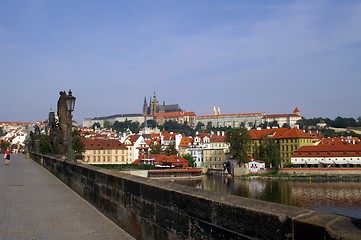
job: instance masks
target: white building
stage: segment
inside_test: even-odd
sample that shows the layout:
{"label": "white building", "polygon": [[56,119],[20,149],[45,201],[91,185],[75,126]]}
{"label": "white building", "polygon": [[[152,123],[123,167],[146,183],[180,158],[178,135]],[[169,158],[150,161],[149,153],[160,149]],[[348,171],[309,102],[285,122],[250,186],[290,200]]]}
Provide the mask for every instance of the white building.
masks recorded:
{"label": "white building", "polygon": [[360,141],[356,142],[355,141],[351,143],[335,144],[324,145],[324,144],[313,146],[304,146],[295,151],[291,158],[291,163],[294,165],[309,167],[361,167],[361,145]]}

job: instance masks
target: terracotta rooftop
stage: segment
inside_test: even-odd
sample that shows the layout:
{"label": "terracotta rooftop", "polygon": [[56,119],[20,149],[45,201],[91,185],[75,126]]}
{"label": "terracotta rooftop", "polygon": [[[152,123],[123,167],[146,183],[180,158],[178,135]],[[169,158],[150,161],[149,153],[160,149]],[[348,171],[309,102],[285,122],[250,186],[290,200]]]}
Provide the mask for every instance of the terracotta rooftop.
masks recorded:
{"label": "terracotta rooftop", "polygon": [[89,139],[82,139],[85,145],[85,150],[125,150],[127,149],[124,144],[122,144],[119,140],[113,139],[97,139],[93,140]]}

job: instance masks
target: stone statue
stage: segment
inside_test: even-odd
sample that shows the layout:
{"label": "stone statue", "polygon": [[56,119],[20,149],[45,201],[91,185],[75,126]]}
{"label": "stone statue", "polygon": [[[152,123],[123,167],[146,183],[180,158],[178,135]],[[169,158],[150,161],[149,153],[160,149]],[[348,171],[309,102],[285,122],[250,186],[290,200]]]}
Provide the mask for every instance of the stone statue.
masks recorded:
{"label": "stone statue", "polygon": [[51,119],[52,124],[49,135],[50,140],[50,144],[55,154],[64,155],[66,155],[68,147],[68,140],[67,142],[68,135],[68,131],[70,131],[69,126],[69,121],[71,121],[71,117],[67,107],[66,99],[67,95],[65,91],[60,91],[60,96],[57,105],[57,111],[58,121],[55,119]]}

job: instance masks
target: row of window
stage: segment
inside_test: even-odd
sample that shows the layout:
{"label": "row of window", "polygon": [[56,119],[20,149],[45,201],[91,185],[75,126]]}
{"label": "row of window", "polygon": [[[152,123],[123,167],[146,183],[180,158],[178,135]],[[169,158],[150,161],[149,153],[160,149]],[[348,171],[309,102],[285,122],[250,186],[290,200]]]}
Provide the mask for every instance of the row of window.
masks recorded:
{"label": "row of window", "polygon": [[[93,154],[110,154],[111,150],[93,150]],[[115,150],[115,154],[121,153],[122,154],[126,153],[125,152],[125,150]],[[90,149],[89,152],[91,151]]]}
{"label": "row of window", "polygon": [[[86,157],[87,162],[111,162],[110,157],[111,156],[87,156],[87,159]],[[125,158],[124,156],[120,156],[122,157],[115,156],[115,159],[114,157],[115,162],[125,162]]]}
{"label": "row of window", "polygon": [[[349,160],[344,158],[342,159],[337,159],[339,158],[332,159],[330,158],[328,159],[329,161],[333,160],[337,161],[338,160],[345,160],[343,161]],[[301,161],[308,160],[313,160],[311,159],[301,159]],[[321,159],[315,158],[316,159],[312,159],[318,161],[318,160],[322,160]],[[293,160],[297,161],[300,159],[295,159]],[[348,159],[351,160],[353,160],[353,158]],[[357,158],[357,160],[360,160],[360,158]]]}

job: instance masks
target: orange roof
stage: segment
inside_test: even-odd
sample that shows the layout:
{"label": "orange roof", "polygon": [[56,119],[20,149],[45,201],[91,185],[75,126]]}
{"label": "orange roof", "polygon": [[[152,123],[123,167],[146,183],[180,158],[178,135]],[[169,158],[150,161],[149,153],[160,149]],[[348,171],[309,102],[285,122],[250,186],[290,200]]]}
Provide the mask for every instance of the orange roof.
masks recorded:
{"label": "orange roof", "polygon": [[127,149],[124,144],[122,144],[119,140],[113,139],[98,139],[94,140],[88,139],[82,139],[85,145],[85,150],[125,150]]}
{"label": "orange roof", "polygon": [[287,129],[289,128],[274,128],[270,129],[263,129],[259,130],[253,129],[249,130],[249,134],[251,138],[251,139],[256,140],[260,139],[263,137],[271,137],[275,139],[288,139],[311,138],[311,136],[303,131],[297,128]]}
{"label": "orange roof", "polygon": [[210,142],[224,142],[226,141],[226,137],[225,136],[217,135],[212,135],[210,139]]}
{"label": "orange roof", "polygon": [[361,156],[361,143],[356,143],[358,144],[351,144],[329,145],[323,145],[325,144],[314,146],[304,146],[300,147],[297,151],[294,152],[293,157],[332,157],[353,156]]}
{"label": "orange roof", "polygon": [[327,145],[342,145],[351,143],[356,142],[354,143],[359,143],[360,141],[361,140],[357,137],[351,137],[343,138],[339,137],[336,137],[332,138],[323,138],[320,143],[320,144]]}
{"label": "orange roof", "polygon": [[[184,167],[188,167],[188,161],[182,157],[181,156],[173,155],[167,156],[169,155],[161,154],[150,154],[145,156],[148,158],[154,158],[154,164],[171,165],[176,165]],[[140,164],[141,160],[141,159],[145,157],[144,155],[138,157],[140,158],[136,160],[132,163],[135,164]]]}
{"label": "orange roof", "polygon": [[163,113],[159,113],[152,115],[155,117],[172,118],[177,118],[185,116],[195,116],[197,115],[193,112],[167,112]]}
{"label": "orange roof", "polygon": [[137,140],[139,137],[139,135],[130,135],[125,139],[124,143],[125,142],[128,140],[130,141],[130,144],[127,145],[134,145],[134,144]]}
{"label": "orange roof", "polygon": [[253,129],[249,130],[249,134],[251,138],[251,139],[256,140],[260,139],[263,137],[268,137],[277,138],[285,133],[290,130],[287,128],[273,128],[269,129],[260,129],[262,130]]}
{"label": "orange roof", "polygon": [[302,139],[300,138],[306,139],[304,138],[308,139],[312,138],[312,137],[304,132],[304,131],[297,128],[293,128],[283,134],[277,137],[279,139]]}
{"label": "orange roof", "polygon": [[295,117],[301,117],[298,115],[293,113],[291,114],[269,114],[265,115],[265,118],[269,118],[273,119],[276,118],[280,118],[284,117],[282,118]]}
{"label": "orange roof", "polygon": [[187,147],[193,143],[193,138],[189,137],[190,138],[182,138],[179,144],[179,147]]}
{"label": "orange roof", "polygon": [[256,116],[262,116],[264,115],[260,112],[255,112],[253,113],[244,113],[240,114],[242,113],[234,114],[228,114],[212,115],[206,115],[198,116],[198,118],[202,118],[207,119],[207,118],[224,117],[239,117]]}
{"label": "orange roof", "polygon": [[172,155],[168,156],[164,154],[156,154],[154,155],[153,155],[155,159],[155,163],[158,163],[163,164],[168,163],[176,165],[183,165],[184,167],[188,167],[188,161],[182,157],[180,156]]}

